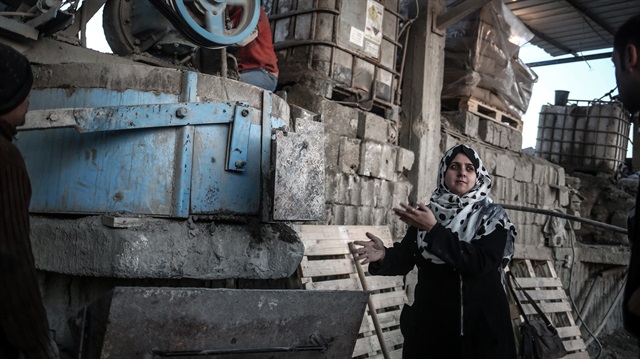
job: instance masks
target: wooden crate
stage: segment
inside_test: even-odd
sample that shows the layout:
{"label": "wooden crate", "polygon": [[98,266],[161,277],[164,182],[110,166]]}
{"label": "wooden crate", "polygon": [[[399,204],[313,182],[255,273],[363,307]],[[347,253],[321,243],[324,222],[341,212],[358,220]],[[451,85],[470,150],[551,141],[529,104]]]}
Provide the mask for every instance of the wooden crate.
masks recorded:
{"label": "wooden crate", "polygon": [[[305,253],[297,272],[303,288],[310,290],[363,290],[358,276],[356,265],[349,250],[348,243],[357,240],[368,240],[365,233],[370,232],[381,238],[388,248],[393,244],[391,233],[387,226],[341,226],[303,225],[295,227],[305,247]],[[403,338],[399,328],[399,319],[401,310],[407,299],[402,276],[368,276],[368,264],[362,267],[367,275],[366,280],[382,331],[387,350],[392,358],[401,358]],[[382,352],[371,316],[367,310],[364,316],[352,357],[357,358],[383,358]]]}
{"label": "wooden crate", "polygon": [[[519,283],[527,292],[554,325],[563,341],[565,348],[569,353],[565,358],[570,359],[588,359],[589,355],[579,327],[575,324],[571,303],[555,270],[552,253],[548,247],[522,246],[516,246],[516,252],[512,261],[509,266],[509,270],[513,273]],[[535,318],[539,317],[533,307],[525,302],[523,308],[528,318]],[[522,321],[516,310],[514,321],[514,328],[517,328]],[[517,291],[518,298],[521,302],[528,300],[521,292]],[[512,314],[515,303],[510,303],[512,307]],[[521,337],[516,334],[516,338]]]}

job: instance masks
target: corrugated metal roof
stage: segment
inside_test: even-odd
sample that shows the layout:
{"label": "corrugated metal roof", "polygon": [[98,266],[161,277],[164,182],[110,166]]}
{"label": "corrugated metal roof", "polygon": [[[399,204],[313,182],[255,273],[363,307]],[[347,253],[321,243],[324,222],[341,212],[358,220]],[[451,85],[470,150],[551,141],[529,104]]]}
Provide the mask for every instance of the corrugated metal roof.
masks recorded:
{"label": "corrugated metal roof", "polygon": [[503,0],[509,9],[528,26],[535,36],[531,42],[553,56],[571,55],[578,56],[580,52],[586,51],[610,49],[613,45],[613,37],[616,30],[630,17],[640,13],[640,0]]}

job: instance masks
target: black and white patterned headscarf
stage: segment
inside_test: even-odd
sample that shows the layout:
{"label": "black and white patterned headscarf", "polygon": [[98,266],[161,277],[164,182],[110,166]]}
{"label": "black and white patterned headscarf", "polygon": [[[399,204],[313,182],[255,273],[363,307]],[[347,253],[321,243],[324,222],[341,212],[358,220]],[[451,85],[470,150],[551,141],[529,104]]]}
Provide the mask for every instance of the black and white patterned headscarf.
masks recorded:
{"label": "black and white patterned headscarf", "polygon": [[[494,204],[489,195],[492,185],[491,178],[477,152],[468,146],[462,144],[450,148],[441,160],[438,176],[438,186],[431,196],[431,200],[428,206],[432,211],[437,221],[442,225],[452,230],[461,241],[470,242],[488,234],[494,231],[498,226],[508,229],[509,233],[503,256],[503,265],[506,265],[513,255],[515,237],[517,233],[513,224],[502,207]],[[466,155],[472,162],[476,170],[476,181],[474,186],[466,193],[462,195],[453,194],[445,185],[445,173],[453,160],[460,153]],[[419,230],[418,244],[424,257],[431,260],[435,263],[443,263],[440,259],[426,250],[427,245],[423,240],[425,232]]]}

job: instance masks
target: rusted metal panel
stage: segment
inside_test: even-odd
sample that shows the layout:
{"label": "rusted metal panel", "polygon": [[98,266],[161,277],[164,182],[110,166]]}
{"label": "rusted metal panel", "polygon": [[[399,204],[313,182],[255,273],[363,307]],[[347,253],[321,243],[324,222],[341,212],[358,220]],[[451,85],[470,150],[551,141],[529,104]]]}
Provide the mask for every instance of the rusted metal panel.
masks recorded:
{"label": "rusted metal panel", "polygon": [[79,313],[78,317],[83,319],[81,353],[82,358],[147,358],[178,357],[186,358],[209,357],[217,353],[217,358],[293,358],[298,359],[325,358],[348,359],[353,350],[369,294],[362,291],[249,290],[178,288],[132,288],[118,287]]}

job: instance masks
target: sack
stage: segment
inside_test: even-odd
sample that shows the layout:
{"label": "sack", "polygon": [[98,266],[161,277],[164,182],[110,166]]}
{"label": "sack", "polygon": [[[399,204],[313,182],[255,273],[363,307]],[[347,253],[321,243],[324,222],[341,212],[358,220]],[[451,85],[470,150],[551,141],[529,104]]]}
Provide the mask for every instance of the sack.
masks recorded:
{"label": "sack", "polygon": [[557,330],[552,326],[547,326],[543,320],[529,320],[528,322],[524,322],[520,325],[521,339],[520,347],[521,351],[521,355],[523,359],[559,359],[569,354],[565,349],[561,339],[558,334]]}

